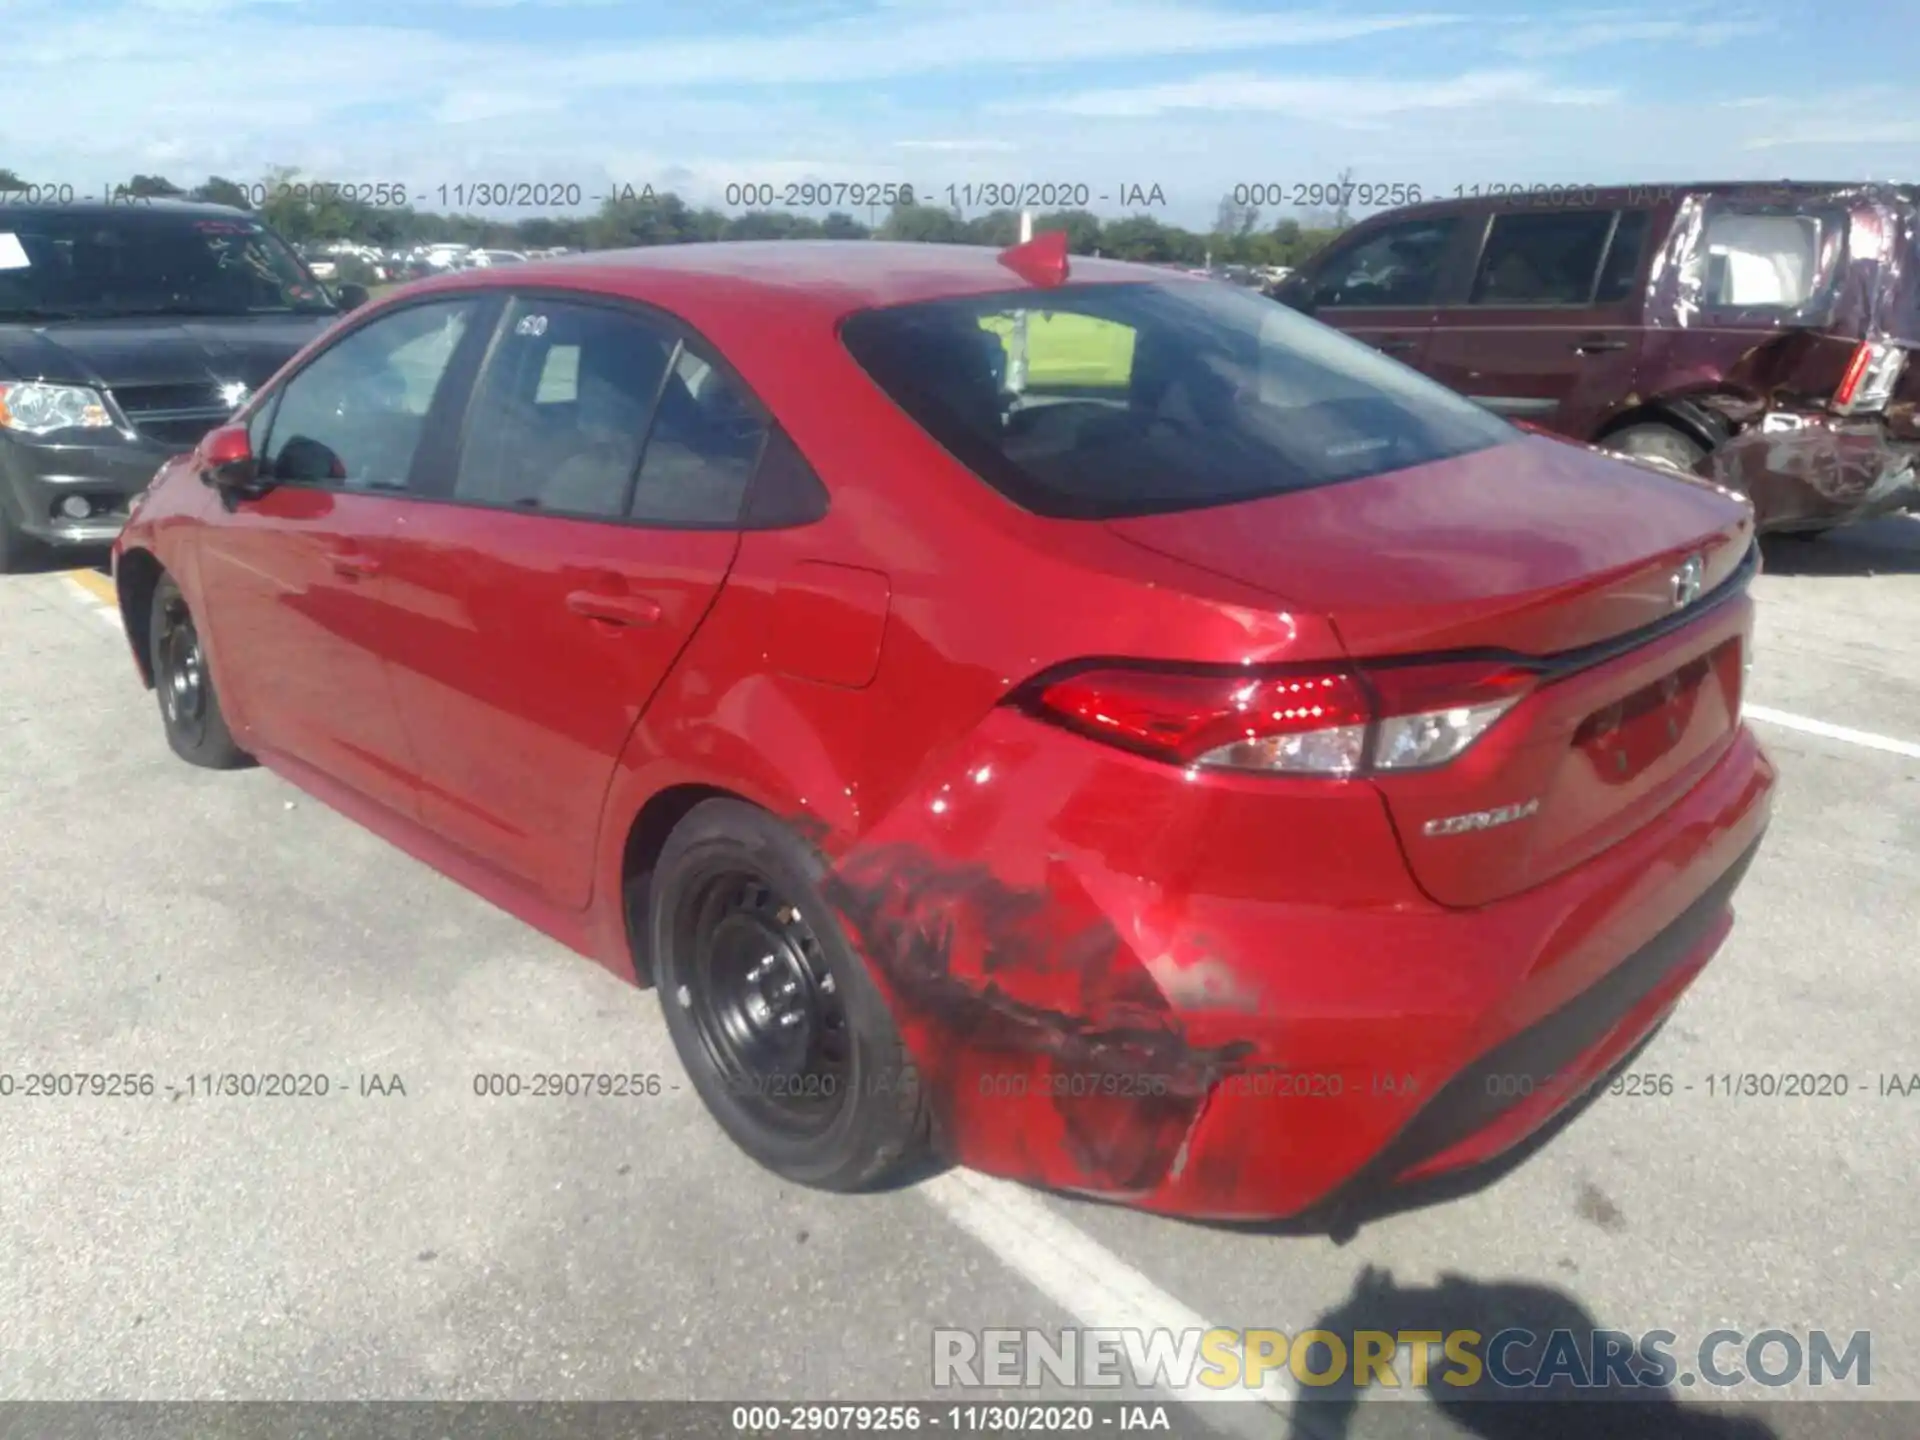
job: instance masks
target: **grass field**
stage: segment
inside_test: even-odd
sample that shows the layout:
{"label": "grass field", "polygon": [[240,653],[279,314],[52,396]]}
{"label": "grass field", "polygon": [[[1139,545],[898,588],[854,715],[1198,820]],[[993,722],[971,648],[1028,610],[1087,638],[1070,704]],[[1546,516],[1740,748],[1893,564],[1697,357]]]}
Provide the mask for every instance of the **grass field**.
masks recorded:
{"label": "grass field", "polygon": [[[1131,375],[1134,335],[1126,326],[1075,314],[1059,312],[1030,312],[1027,327],[1028,383],[1036,386],[1123,387]],[[997,316],[981,321],[982,328],[997,336],[1009,347],[1015,324],[1010,316]]]}

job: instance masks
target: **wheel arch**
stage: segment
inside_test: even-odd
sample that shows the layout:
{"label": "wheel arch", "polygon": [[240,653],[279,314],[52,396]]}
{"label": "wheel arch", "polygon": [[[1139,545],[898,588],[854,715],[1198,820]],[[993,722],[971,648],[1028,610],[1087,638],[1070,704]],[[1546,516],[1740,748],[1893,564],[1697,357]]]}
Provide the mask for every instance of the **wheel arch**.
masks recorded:
{"label": "wheel arch", "polygon": [[710,799],[729,799],[756,805],[749,797],[714,784],[688,782],[670,785],[650,796],[629,821],[620,852],[620,904],[626,944],[636,983],[645,988],[652,984],[652,959],[649,938],[651,876],[669,835],[692,810]]}
{"label": "wheel arch", "polygon": [[154,683],[151,649],[151,627],[153,598],[160,580],[168,572],[156,556],[146,548],[128,548],[117,557],[114,570],[117,606],[144,686],[152,690]]}
{"label": "wheel arch", "polygon": [[1644,424],[1659,424],[1674,429],[1710,452],[1729,438],[1730,432],[1725,420],[1696,399],[1688,396],[1660,396],[1645,401],[1611,416],[1594,435],[1594,442],[1600,443],[1610,436],[1632,426]]}

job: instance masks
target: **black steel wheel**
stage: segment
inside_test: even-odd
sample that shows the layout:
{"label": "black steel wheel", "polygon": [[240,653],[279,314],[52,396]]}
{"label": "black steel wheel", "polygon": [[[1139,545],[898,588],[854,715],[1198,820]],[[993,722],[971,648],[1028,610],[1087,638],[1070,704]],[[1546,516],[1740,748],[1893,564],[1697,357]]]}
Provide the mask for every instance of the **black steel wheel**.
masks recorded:
{"label": "black steel wheel", "polygon": [[801,907],[779,897],[760,873],[716,857],[705,875],[693,876],[669,943],[692,958],[673,1000],[687,1011],[713,1068],[766,1125],[798,1137],[823,1133],[849,1099],[852,1055],[845,1007],[817,936]]}
{"label": "black steel wheel", "polygon": [[680,1058],[705,1104],[738,1145],[760,1164],[798,1183],[836,1191],[868,1188],[915,1158],[927,1142],[927,1119],[920,1086],[891,1015],[817,887],[826,867],[816,851],[770,815],[741,801],[713,800],[694,808],[669,837],[653,872],[649,919],[655,984]]}
{"label": "black steel wheel", "polygon": [[248,763],[248,756],[236,745],[229,730],[212,679],[197,622],[173,577],[162,575],[154,591],[149,631],[150,667],[168,742],[175,753],[187,762],[207,768],[232,769]]}

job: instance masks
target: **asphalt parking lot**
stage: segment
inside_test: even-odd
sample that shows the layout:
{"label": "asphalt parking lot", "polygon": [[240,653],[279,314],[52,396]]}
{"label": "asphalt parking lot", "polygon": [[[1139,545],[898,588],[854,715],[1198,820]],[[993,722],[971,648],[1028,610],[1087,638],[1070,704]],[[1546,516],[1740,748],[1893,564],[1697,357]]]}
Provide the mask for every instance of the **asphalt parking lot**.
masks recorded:
{"label": "asphalt parking lot", "polygon": [[[1720,1326],[1873,1332],[1873,1398],[1920,1401],[1919,1093],[1882,1093],[1920,1070],[1920,519],[1898,519],[1769,550],[1750,704],[1783,776],[1773,830],[1738,899],[1734,937],[1634,1069],[1674,1076],[1672,1095],[1603,1098],[1535,1156],[1485,1190],[1367,1224],[1350,1240],[1200,1227],[1049,1197],[951,1172],[889,1194],[837,1199],[782,1185],[735,1152],[687,1089],[654,1002],[399,854],[264,770],[215,775],[173,760],[94,571],[0,578],[0,1071],[154,1073],[153,1097],[0,1099],[0,1396],[13,1399],[928,1398],[932,1329],[1210,1324],[1295,1330],[1361,1316],[1404,1328],[1536,1321],[1699,1336]],[[655,1099],[482,1099],[475,1075],[552,1070],[658,1072],[665,1084]],[[289,1071],[330,1077],[327,1098],[208,1098],[187,1093],[190,1075]],[[1362,1405],[1301,1432],[1351,1436],[1470,1433],[1421,1406]],[[1847,1096],[1726,1098],[1707,1077],[1758,1072],[1844,1073]],[[1778,1402],[1761,1417],[1778,1437],[1851,1433],[1833,1411]],[[1806,1400],[1794,1386],[1735,1398]]]}

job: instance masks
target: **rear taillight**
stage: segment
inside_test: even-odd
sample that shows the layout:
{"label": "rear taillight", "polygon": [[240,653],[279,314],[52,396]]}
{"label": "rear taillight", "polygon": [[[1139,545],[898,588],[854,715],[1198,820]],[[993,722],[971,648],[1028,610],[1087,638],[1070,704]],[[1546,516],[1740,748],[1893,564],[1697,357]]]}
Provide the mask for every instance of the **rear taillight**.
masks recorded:
{"label": "rear taillight", "polygon": [[1497,663],[1455,662],[1371,669],[1365,675],[1377,698],[1379,719],[1371,755],[1373,768],[1380,770],[1426,769],[1445,764],[1462,754],[1538,682],[1532,671]]}
{"label": "rear taillight", "polygon": [[1906,351],[1897,345],[1863,342],[1856,348],[1832,400],[1832,409],[1841,414],[1873,413],[1885,409],[1906,362]]}
{"label": "rear taillight", "polygon": [[1465,662],[1376,668],[1269,669],[1256,672],[1212,673],[1113,666],[1080,670],[1028,688],[1021,696],[1038,713],[1090,736],[1169,762],[1199,768],[1329,776],[1426,769],[1446,764],[1465,752],[1536,683],[1533,672],[1505,665]]}

